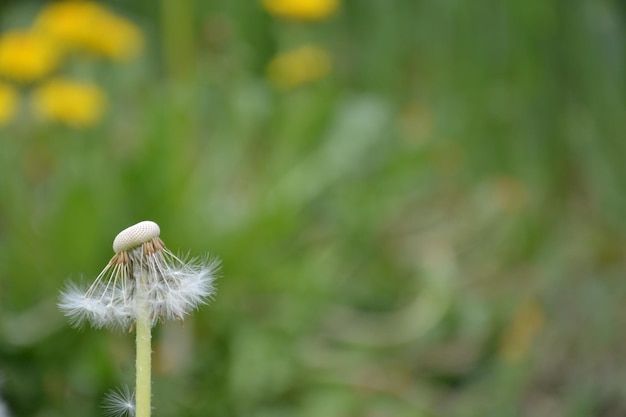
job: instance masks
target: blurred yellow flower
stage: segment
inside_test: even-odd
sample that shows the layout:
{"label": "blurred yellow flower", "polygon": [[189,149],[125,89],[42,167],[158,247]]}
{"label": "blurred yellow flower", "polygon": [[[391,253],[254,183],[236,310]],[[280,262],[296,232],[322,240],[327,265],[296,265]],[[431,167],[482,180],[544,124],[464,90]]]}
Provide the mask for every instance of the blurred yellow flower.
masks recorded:
{"label": "blurred yellow flower", "polygon": [[339,0],[262,0],[263,5],[267,11],[282,18],[314,21],[323,19],[333,14],[337,9],[339,5]]}
{"label": "blurred yellow flower", "polygon": [[104,112],[106,101],[104,93],[98,86],[88,83],[81,83],[59,78],[54,78],[39,87],[33,92],[33,106],[35,113],[45,120],[58,121],[76,127],[84,127],[94,125],[101,119]]}
{"label": "blurred yellow flower", "polygon": [[306,45],[281,54],[274,58],[268,65],[267,70],[267,74],[270,80],[276,85],[282,88],[293,88],[303,84],[309,83],[328,75],[332,66],[331,56],[322,48],[314,45]]}
{"label": "blurred yellow flower", "polygon": [[143,46],[143,36],[141,32],[133,23],[113,13],[96,3],[87,1],[69,0],[50,4],[42,9],[35,22],[36,28],[56,40],[67,48],[87,51],[113,59],[124,60],[134,57],[140,52]]}
{"label": "blurred yellow flower", "polygon": [[4,83],[0,83],[0,125],[5,125],[12,120],[15,115],[17,109],[18,101],[18,94],[16,90],[12,87]]}
{"label": "blurred yellow flower", "polygon": [[0,36],[0,74],[12,79],[23,82],[31,82],[39,79],[47,75],[57,67],[60,59],[60,54],[54,43],[49,39],[41,34],[32,31],[24,30],[15,30],[6,32]]}
{"label": "blurred yellow flower", "polygon": [[530,351],[533,343],[545,324],[545,315],[542,307],[537,300],[530,300],[519,306],[515,313],[509,326],[503,334],[500,340],[499,350],[499,354],[501,358],[510,363],[517,363],[524,359]]}

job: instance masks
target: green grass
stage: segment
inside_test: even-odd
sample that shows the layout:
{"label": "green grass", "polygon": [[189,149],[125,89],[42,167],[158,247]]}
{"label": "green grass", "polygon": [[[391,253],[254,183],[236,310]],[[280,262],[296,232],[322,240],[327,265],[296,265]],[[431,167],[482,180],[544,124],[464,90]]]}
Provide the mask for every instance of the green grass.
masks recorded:
{"label": "green grass", "polygon": [[[112,3],[140,23],[148,36],[148,49],[139,61],[126,66],[99,64],[90,69],[110,96],[109,112],[99,127],[83,130],[34,123],[26,117],[0,131],[0,368],[4,382],[1,392],[15,416],[98,416],[104,393],[133,379],[133,335],[71,329],[55,305],[59,289],[69,277],[92,279],[110,258],[112,240],[120,230],[143,219],[158,222],[167,247],[200,256],[208,252],[223,260],[216,300],[181,325],[169,322],[155,330],[154,416],[335,416],[464,417],[620,415],[625,411],[624,323],[625,149],[623,38],[624,10],[612,2],[592,1],[393,1],[345,1],[340,14],[330,21],[300,27],[270,18],[255,2],[197,2],[193,5],[193,66],[180,69],[163,62],[163,31],[152,2]],[[264,79],[264,67],[274,54],[295,39],[322,41],[333,53],[336,64],[332,76],[292,91],[277,91]],[[522,305],[533,300],[540,304],[545,323],[519,361],[507,363],[500,347]],[[20,16],[19,1],[5,16]]]}

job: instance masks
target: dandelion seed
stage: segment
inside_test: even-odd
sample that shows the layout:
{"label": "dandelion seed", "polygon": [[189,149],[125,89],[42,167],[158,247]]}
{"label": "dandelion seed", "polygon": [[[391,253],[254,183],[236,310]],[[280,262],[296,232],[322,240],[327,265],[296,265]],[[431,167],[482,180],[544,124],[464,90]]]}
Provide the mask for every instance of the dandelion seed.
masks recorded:
{"label": "dandelion seed", "polygon": [[113,417],[119,417],[128,416],[133,417],[135,414],[135,394],[126,384],[122,387],[107,393],[104,399],[102,407],[106,416]]}
{"label": "dandelion seed", "polygon": [[[215,292],[213,283],[219,266],[219,261],[180,258],[167,249],[161,239],[159,225],[150,221],[144,221],[128,228],[118,234],[113,243],[114,255],[92,284],[86,289],[74,284],[69,284],[61,294],[59,307],[76,327],[89,322],[95,329],[104,327],[126,329],[132,329],[139,313],[145,310],[152,326],[165,319],[183,320],[185,316],[202,304],[206,304]],[[137,290],[137,280],[140,275],[145,277],[145,292]],[[137,299],[140,292],[142,298],[140,307]]]}

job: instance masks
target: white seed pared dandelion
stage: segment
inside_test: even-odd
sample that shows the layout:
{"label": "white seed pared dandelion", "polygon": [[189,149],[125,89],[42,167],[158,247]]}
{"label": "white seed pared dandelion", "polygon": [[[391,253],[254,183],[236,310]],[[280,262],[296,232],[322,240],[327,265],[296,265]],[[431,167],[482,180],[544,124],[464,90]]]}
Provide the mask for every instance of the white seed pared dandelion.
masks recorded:
{"label": "white seed pared dandelion", "polygon": [[160,319],[176,319],[183,320],[185,316],[198,306],[207,302],[214,293],[213,281],[219,264],[215,261],[202,262],[196,259],[188,260],[179,258],[167,249],[159,237],[160,230],[156,222],[144,221],[128,228],[118,234],[113,243],[115,254],[90,286],[85,289],[70,283],[61,294],[59,307],[69,318],[72,324],[81,325],[87,322],[97,328],[104,327],[130,329],[137,319],[137,280],[142,271],[146,271],[146,299],[149,316],[153,327]]}
{"label": "white seed pared dandelion", "polygon": [[74,325],[81,325],[86,322],[97,328],[106,327],[136,330],[136,388],[134,397],[125,391],[109,397],[109,403],[115,405],[107,409],[140,417],[149,417],[151,413],[151,328],[164,319],[182,319],[194,309],[208,301],[214,293],[213,283],[219,263],[215,261],[188,260],[179,258],[167,249],[159,237],[161,229],[155,222],[143,221],[120,232],[113,241],[113,249],[115,254],[90,286],[85,289],[71,283],[61,294],[59,306]]}

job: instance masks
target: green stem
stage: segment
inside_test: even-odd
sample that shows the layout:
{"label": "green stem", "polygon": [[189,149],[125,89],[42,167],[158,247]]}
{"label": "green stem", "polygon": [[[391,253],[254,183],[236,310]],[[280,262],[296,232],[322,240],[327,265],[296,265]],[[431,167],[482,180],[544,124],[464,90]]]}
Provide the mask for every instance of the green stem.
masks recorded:
{"label": "green stem", "polygon": [[136,298],[137,304],[136,335],[136,417],[150,417],[151,413],[151,322],[147,300],[147,274],[143,269],[140,278],[138,281]]}

